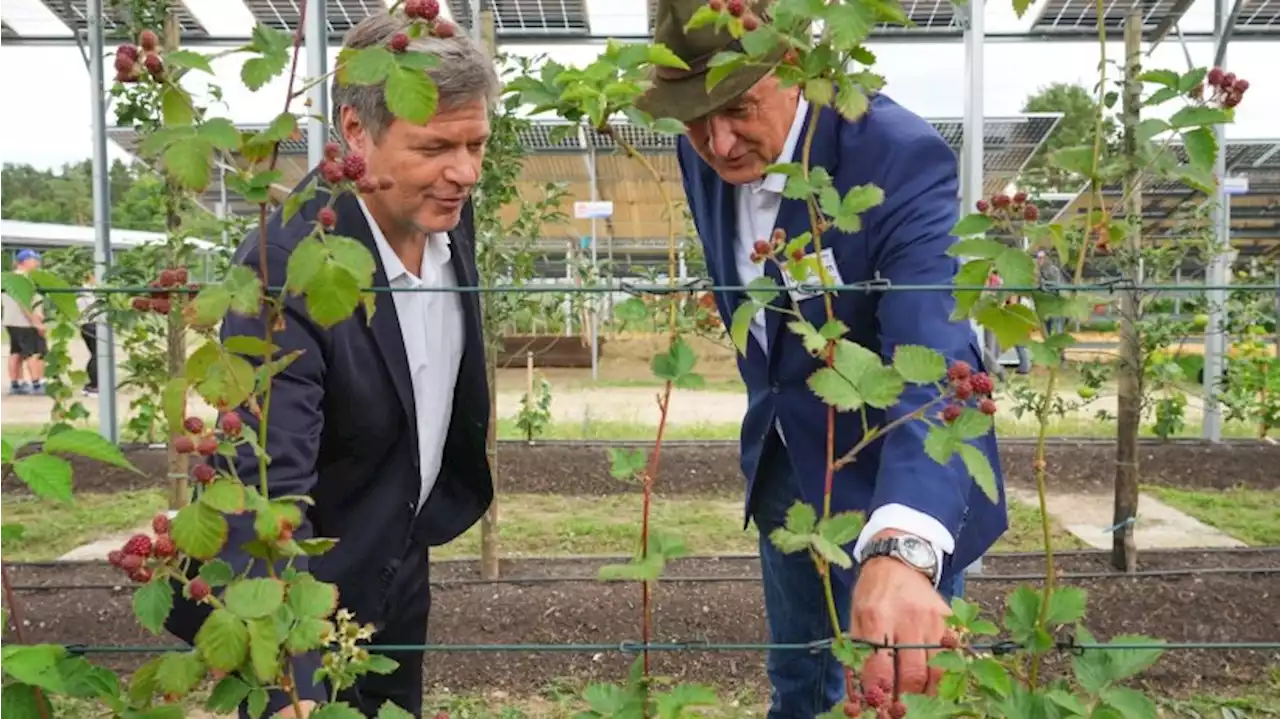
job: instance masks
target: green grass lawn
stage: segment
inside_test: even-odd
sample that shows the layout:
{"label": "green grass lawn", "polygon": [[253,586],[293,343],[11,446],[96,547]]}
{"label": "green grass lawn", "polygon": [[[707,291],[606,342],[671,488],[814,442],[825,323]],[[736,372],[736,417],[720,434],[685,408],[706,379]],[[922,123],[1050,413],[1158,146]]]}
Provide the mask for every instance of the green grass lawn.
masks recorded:
{"label": "green grass lawn", "polygon": [[1142,490],[1165,503],[1248,544],[1256,546],[1280,546],[1280,491],[1241,488],[1217,491],[1148,486]]}

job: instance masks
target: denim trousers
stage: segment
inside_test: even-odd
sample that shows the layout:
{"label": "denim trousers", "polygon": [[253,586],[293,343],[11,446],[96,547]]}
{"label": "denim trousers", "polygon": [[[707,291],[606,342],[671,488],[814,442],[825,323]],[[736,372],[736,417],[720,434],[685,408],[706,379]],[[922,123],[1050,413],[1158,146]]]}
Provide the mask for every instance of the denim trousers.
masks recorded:
{"label": "denim trousers", "polygon": [[[767,628],[771,644],[802,644],[828,639],[834,634],[827,607],[823,582],[808,552],[784,554],[767,537],[772,530],[785,524],[786,511],[802,496],[784,451],[775,437],[772,442],[778,451],[766,452],[758,473],[752,503],[752,516],[758,530]],[[843,699],[845,694],[844,669],[828,650],[787,649],[769,651],[767,658],[767,670],[772,689],[768,719],[811,719],[829,710]],[[855,572],[832,573],[834,597],[841,626],[849,628],[851,597],[856,577]],[[964,576],[960,572],[954,580],[938,590],[945,600],[964,595]],[[845,550],[852,552],[852,542]]]}

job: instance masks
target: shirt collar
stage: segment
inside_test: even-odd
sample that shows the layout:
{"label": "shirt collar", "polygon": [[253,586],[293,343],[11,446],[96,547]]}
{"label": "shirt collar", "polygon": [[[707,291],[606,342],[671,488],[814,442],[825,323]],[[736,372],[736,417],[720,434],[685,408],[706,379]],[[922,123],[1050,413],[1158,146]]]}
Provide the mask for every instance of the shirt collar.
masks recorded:
{"label": "shirt collar", "polygon": [[[399,257],[391,247],[380,227],[372,215],[367,205],[362,198],[356,197],[373,237],[389,284],[407,280],[412,281],[419,279],[421,275],[415,277],[409,273]],[[447,233],[430,233],[424,250],[423,263],[431,262],[442,265],[451,259],[451,242]]]}
{"label": "shirt collar", "polygon": [[[775,164],[791,162],[803,130],[809,107],[807,99],[800,93],[794,119],[783,148]],[[784,189],[787,179],[787,174],[779,172],[774,172],[747,185],[754,194],[764,191],[780,194]]]}

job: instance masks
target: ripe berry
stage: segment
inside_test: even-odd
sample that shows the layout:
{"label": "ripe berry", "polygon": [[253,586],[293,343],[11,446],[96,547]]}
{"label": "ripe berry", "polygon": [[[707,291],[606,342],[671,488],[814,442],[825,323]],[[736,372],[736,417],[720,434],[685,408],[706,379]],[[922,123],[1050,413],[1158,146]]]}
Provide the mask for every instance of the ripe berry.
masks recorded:
{"label": "ripe berry", "polygon": [[1033,222],[1038,220],[1039,216],[1039,211],[1037,206],[1033,205],[1026,205],[1024,208],[1023,216],[1026,221]]}
{"label": "ripe berry", "polygon": [[948,377],[953,381],[957,381],[964,380],[970,377],[971,373],[971,367],[966,361],[956,361],[948,370]]}
{"label": "ripe berry", "polygon": [[120,73],[128,73],[133,70],[136,61],[125,54],[117,54],[114,64],[114,69]]}
{"label": "ripe berry", "polygon": [[137,61],[140,55],[138,47],[131,44],[123,44],[118,47],[116,52],[117,58],[126,57],[130,62],[130,66]]}
{"label": "ripe berry", "polygon": [[204,456],[210,456],[217,452],[218,442],[213,436],[205,436],[200,439],[196,448],[199,453]]}
{"label": "ripe berry", "polygon": [[357,190],[362,194],[371,194],[378,191],[379,187],[378,181],[367,175],[361,178],[356,184]]}
{"label": "ripe berry", "polygon": [[1234,92],[1230,92],[1222,101],[1224,107],[1233,108],[1237,106],[1243,98],[1240,95]]}
{"label": "ripe berry", "polygon": [[985,373],[978,373],[973,376],[970,381],[975,392],[981,395],[988,395],[993,392],[994,386],[990,376]]}
{"label": "ripe berry", "polygon": [[208,464],[198,464],[193,470],[193,476],[200,484],[207,484],[213,481],[217,473],[212,466]]}
{"label": "ripe berry", "polygon": [[341,182],[344,178],[343,165],[334,160],[330,161],[325,161],[321,166],[321,174],[328,183],[333,184]]}
{"label": "ripe berry", "polygon": [[727,7],[730,14],[735,17],[741,17],[745,10],[745,4],[743,0],[729,0]]}
{"label": "ripe berry", "polygon": [[1210,85],[1217,87],[1221,87],[1224,76],[1225,73],[1219,68],[1215,67],[1208,72],[1207,79]]}
{"label": "ripe berry", "polygon": [[167,534],[162,534],[156,538],[152,550],[154,556],[161,559],[168,558],[176,555],[177,551],[176,545],[173,539]]}
{"label": "ripe berry", "polygon": [[1236,81],[1237,77],[1234,73],[1227,72],[1221,79],[1221,86],[1224,90],[1232,87]]}
{"label": "ripe berry", "polygon": [[344,158],[342,167],[345,177],[353,181],[359,180],[365,174],[366,168],[366,164],[364,159],[361,155],[355,154],[349,154]]}
{"label": "ripe berry", "polygon": [[130,574],[142,568],[143,564],[143,557],[137,555],[124,553],[121,558],[119,568],[127,574]]}
{"label": "ripe berry", "polygon": [[113,567],[120,568],[126,555],[120,550],[111,550],[107,556],[107,560]]}
{"label": "ripe berry", "polygon": [[219,425],[223,433],[229,437],[237,437],[241,433],[243,426],[242,420],[238,414],[234,413],[225,413],[220,418]]}
{"label": "ripe berry", "polygon": [[168,534],[171,527],[171,519],[165,514],[161,513],[156,515],[153,519],[152,524],[153,531],[157,534]]}
{"label": "ripe berry", "polygon": [[195,450],[195,442],[190,436],[182,435],[174,438],[173,443],[173,447],[176,452],[180,454],[189,454]]}
{"label": "ripe berry", "polygon": [[114,78],[115,82],[122,83],[133,83],[137,81],[139,77],[135,70],[129,69],[131,70],[118,70]]}
{"label": "ripe berry", "polygon": [[759,26],[759,20],[754,14],[750,14],[743,17],[743,29],[749,32],[756,30]]}
{"label": "ripe berry", "polygon": [[159,78],[163,75],[164,69],[163,60],[157,55],[148,55],[144,61],[144,65],[153,77]]}
{"label": "ripe berry", "polygon": [[985,200],[978,200],[976,203],[976,209],[981,213],[985,214],[990,208],[990,204]]}
{"label": "ripe berry", "polygon": [[198,602],[208,597],[211,592],[211,587],[204,578],[197,577],[191,581],[188,587],[188,593],[191,599]]}
{"label": "ripe berry", "polygon": [[148,30],[143,30],[139,36],[139,44],[144,51],[148,52],[152,52],[157,49],[159,40],[155,32]]}
{"label": "ripe berry", "polygon": [[908,711],[906,705],[899,700],[895,700],[890,707],[888,712],[890,719],[902,719],[907,715]]}
{"label": "ripe berry", "polygon": [[437,37],[443,39],[448,39],[454,37],[457,28],[450,22],[443,20],[437,19],[432,28],[432,34]]}
{"label": "ripe berry", "polygon": [[843,706],[843,711],[846,717],[853,719],[857,719],[861,714],[861,707],[859,703],[852,701],[846,701]]}
{"label": "ripe berry", "polygon": [[803,261],[805,255],[802,248],[797,248],[790,253],[790,259],[794,261],[799,262]]}
{"label": "ripe berry", "polygon": [[170,300],[166,298],[151,299],[151,310],[156,313],[166,315],[170,312],[171,306]]}
{"label": "ripe berry", "polygon": [[175,285],[183,285],[187,284],[189,277],[188,270],[184,267],[173,268]]}
{"label": "ripe berry", "polygon": [[389,45],[393,52],[401,53],[405,52],[409,44],[409,39],[408,35],[402,32],[397,32],[391,39]]}
{"label": "ripe berry", "polygon": [[758,240],[753,244],[753,249],[756,254],[762,256],[766,256],[772,253],[772,249],[768,242],[762,240]]}
{"label": "ripe berry", "polygon": [[1002,194],[997,194],[992,199],[992,204],[998,209],[1003,209],[1011,204],[1011,199],[1009,196]]}
{"label": "ripe berry", "polygon": [[183,426],[185,430],[193,434],[200,434],[204,429],[203,421],[199,417],[192,416],[185,418]]}
{"label": "ripe berry", "polygon": [[333,228],[336,223],[337,218],[336,213],[331,207],[322,207],[317,214],[317,219],[324,228],[329,229]]}
{"label": "ripe berry", "polygon": [[138,583],[146,583],[150,581],[152,577],[152,571],[146,567],[142,567],[129,574],[131,579]]}
{"label": "ripe berry", "polygon": [[426,20],[431,21],[435,20],[438,17],[440,9],[438,0],[422,0],[421,17]]}
{"label": "ripe berry", "polygon": [[941,415],[943,421],[947,423],[953,422],[961,416],[962,412],[962,407],[957,404],[949,404],[943,411]]}
{"label": "ripe berry", "polygon": [[1027,198],[1027,194],[1024,192],[1016,192],[1012,199],[1015,204],[1022,204],[1026,202]]}
{"label": "ripe berry", "polygon": [[788,49],[784,55],[782,62],[787,65],[795,65],[798,63],[799,57],[794,49]]}
{"label": "ripe berry", "polygon": [[139,557],[147,557],[151,554],[152,541],[150,537],[144,534],[136,534],[128,540],[121,550],[127,555],[133,555]]}
{"label": "ripe berry", "polygon": [[864,699],[867,705],[876,708],[885,705],[888,698],[884,688],[877,686],[866,687],[864,694]]}
{"label": "ripe berry", "polygon": [[973,390],[972,384],[967,380],[962,380],[955,382],[952,386],[953,391],[955,398],[962,401],[968,399],[972,396]]}
{"label": "ripe berry", "polygon": [[996,403],[990,398],[984,398],[979,403],[978,408],[981,413],[988,415],[993,415],[996,413],[997,409]]}
{"label": "ripe berry", "polygon": [[412,18],[421,18],[425,19],[424,15],[425,7],[424,9],[425,0],[407,0],[404,5],[404,12],[407,17]]}
{"label": "ripe berry", "polygon": [[151,299],[144,297],[135,297],[132,301],[131,306],[135,311],[144,312],[150,311],[151,307]]}
{"label": "ripe berry", "polygon": [[940,643],[943,648],[953,650],[958,648],[959,644],[957,636],[953,633],[949,632],[944,634],[940,642]]}
{"label": "ripe berry", "polygon": [[1249,88],[1250,84],[1247,80],[1242,78],[1236,80],[1231,88],[1236,92],[1242,94]]}
{"label": "ripe berry", "polygon": [[342,150],[339,144],[335,142],[330,142],[325,145],[324,156],[326,160],[337,160],[341,155]]}
{"label": "ripe berry", "polygon": [[709,0],[708,5],[713,11],[717,12],[721,12],[724,8],[724,4],[723,0]]}

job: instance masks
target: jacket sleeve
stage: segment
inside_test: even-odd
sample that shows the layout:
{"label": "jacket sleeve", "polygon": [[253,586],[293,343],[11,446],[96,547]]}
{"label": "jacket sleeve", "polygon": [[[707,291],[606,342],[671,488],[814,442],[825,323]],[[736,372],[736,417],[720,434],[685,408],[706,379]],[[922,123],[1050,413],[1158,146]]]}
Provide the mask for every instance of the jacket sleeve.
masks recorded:
{"label": "jacket sleeve", "polygon": [[[306,317],[300,298],[289,298],[283,313],[283,326],[276,325],[270,341],[278,347],[276,358],[298,352],[297,358],[274,377],[269,405],[266,451],[270,459],[266,472],[267,495],[270,499],[290,495],[311,495],[317,480],[316,469],[324,420],[323,408],[326,367],[321,330]],[[243,546],[256,538],[253,512],[227,516],[230,531],[220,556],[238,575],[253,561],[249,576],[267,576],[265,561],[251,558]],[[328,696],[322,685],[316,685],[311,678],[322,663],[319,651],[294,656],[294,675],[300,698],[322,701]],[[170,632],[191,643],[208,613],[208,607],[180,599],[170,622]],[[260,464],[251,447],[242,444],[235,458],[213,457],[211,463],[224,473],[234,464],[234,474],[247,484],[259,490]],[[222,343],[235,336],[265,337],[265,312],[258,317],[227,313],[219,332]],[[268,282],[277,287],[284,284],[288,253],[273,244],[268,247]],[[243,422],[243,433],[257,436],[261,421],[243,406],[235,409]],[[303,504],[297,504],[302,513],[301,525],[293,529],[294,539],[312,538],[314,532]],[[253,247],[243,263],[256,273],[261,272],[258,252]],[[309,571],[308,556],[295,557],[293,565],[298,571]],[[270,707],[283,706],[284,695],[271,695]],[[262,364],[262,357],[244,356],[256,368]],[[276,571],[285,569],[282,562]]]}
{"label": "jacket sleeve", "polygon": [[[884,188],[887,200],[870,230],[880,237],[874,244],[876,271],[893,285],[944,285],[953,282],[959,263],[946,252],[955,240],[950,231],[959,217],[957,161],[954,153],[940,137],[922,134],[892,152]],[[928,425],[913,420],[894,429],[884,437],[879,471],[869,510],[869,523],[856,551],[879,529],[891,528],[914,532],[936,543],[944,554],[953,553],[973,483],[958,456],[946,466],[939,465],[923,451]],[[959,359],[978,366],[971,323],[949,319],[955,304],[950,291],[933,291],[893,291],[882,293],[877,311],[882,357],[889,362],[900,344],[924,345],[944,355],[949,365]],[[898,404],[887,410],[885,423],[916,411],[940,396],[935,387],[908,384]]]}

